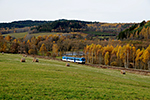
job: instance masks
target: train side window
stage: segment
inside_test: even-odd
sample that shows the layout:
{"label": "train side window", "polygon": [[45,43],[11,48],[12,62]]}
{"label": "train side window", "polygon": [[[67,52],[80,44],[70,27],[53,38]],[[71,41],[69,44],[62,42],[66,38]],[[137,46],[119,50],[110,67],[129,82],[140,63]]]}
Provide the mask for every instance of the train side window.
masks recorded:
{"label": "train side window", "polygon": [[80,59],[75,59],[78,61],[80,61]]}

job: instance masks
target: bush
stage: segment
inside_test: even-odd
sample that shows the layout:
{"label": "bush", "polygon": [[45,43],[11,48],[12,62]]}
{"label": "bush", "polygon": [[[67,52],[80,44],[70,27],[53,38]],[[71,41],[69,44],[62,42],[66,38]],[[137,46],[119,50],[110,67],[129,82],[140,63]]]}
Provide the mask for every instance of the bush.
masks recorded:
{"label": "bush", "polygon": [[54,53],[52,53],[52,57],[54,57],[55,59],[56,55],[55,53]]}
{"label": "bush", "polygon": [[113,61],[113,63],[112,61],[110,65],[113,66],[117,66],[118,65],[116,61]]}
{"label": "bush", "polygon": [[37,54],[37,51],[33,49],[31,49],[27,52],[30,54]]}
{"label": "bush", "polygon": [[46,56],[50,57],[48,56],[51,56],[51,54],[52,53],[48,52],[47,51]]}

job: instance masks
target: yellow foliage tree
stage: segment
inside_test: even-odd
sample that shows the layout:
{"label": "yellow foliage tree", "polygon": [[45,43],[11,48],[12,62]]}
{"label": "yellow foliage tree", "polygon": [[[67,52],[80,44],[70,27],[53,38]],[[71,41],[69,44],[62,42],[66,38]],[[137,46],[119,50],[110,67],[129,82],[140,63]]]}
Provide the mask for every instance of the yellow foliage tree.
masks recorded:
{"label": "yellow foliage tree", "polygon": [[103,48],[102,56],[103,55],[104,56],[106,52],[109,52],[109,66],[110,64],[111,52],[113,51],[114,47],[111,45],[107,45],[107,46]]}
{"label": "yellow foliage tree", "polygon": [[11,36],[7,35],[5,38],[5,40],[10,41],[11,40]]}
{"label": "yellow foliage tree", "polygon": [[136,60],[136,67],[137,65],[139,69],[141,66],[140,67],[140,62],[142,58],[142,55],[144,50],[139,51],[139,50],[138,48],[136,55],[137,53],[136,57],[135,62]]}
{"label": "yellow foliage tree", "polygon": [[58,54],[58,48],[57,44],[53,44],[52,50],[55,55],[57,56]]}
{"label": "yellow foliage tree", "polygon": [[129,56],[131,55],[129,55],[131,51],[130,45],[128,43],[125,48],[126,60],[125,59],[126,63],[126,67],[128,68],[129,64]]}
{"label": "yellow foliage tree", "polygon": [[40,52],[43,56],[47,51],[47,50],[44,43],[43,43],[41,47],[40,48]]}
{"label": "yellow foliage tree", "polygon": [[133,68],[135,64],[135,62],[136,50],[136,49],[133,45],[132,49],[133,59]]}
{"label": "yellow foliage tree", "polygon": [[142,57],[144,58],[142,60],[145,64],[144,69],[148,69],[147,64],[148,66],[149,56],[149,52],[146,50],[145,50]]}
{"label": "yellow foliage tree", "polygon": [[109,61],[109,52],[106,52],[105,55],[104,59],[105,57],[105,65],[108,65]]}

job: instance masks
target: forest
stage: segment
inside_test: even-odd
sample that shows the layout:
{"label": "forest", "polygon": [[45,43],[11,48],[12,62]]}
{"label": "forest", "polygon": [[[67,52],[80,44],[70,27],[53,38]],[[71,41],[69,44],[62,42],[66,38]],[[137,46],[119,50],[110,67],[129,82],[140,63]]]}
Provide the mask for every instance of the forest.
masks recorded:
{"label": "forest", "polygon": [[125,29],[125,30],[120,32],[118,36],[118,39],[130,39],[134,40],[141,39],[150,39],[150,21],[145,22],[147,21],[142,21],[142,22],[138,24],[138,23],[133,25],[133,26],[127,29]]}
{"label": "forest", "polygon": [[60,20],[50,21],[34,21],[30,20],[20,21],[16,21],[9,23],[0,23],[0,33],[5,34],[16,32],[28,32],[30,30],[31,33],[49,32],[61,32],[65,33],[72,32],[81,32],[89,34],[98,35],[104,35],[106,34],[111,36],[112,35],[118,36],[116,35],[120,34],[118,33],[134,25],[134,23],[108,23],[94,22],[86,21],[74,20],[58,19]]}
{"label": "forest", "polygon": [[[56,21],[49,23],[44,24],[36,27],[37,28],[32,28],[35,29],[36,29],[41,32],[41,31],[44,32],[48,31],[51,32],[81,32],[88,33],[88,35],[90,31],[90,35],[91,34],[95,32],[99,32],[108,33],[111,35],[112,34],[118,35],[119,33],[119,32],[123,31],[123,30],[128,28],[132,26],[133,25],[135,24],[133,23],[109,23],[93,22],[82,21],[76,20],[56,20]],[[99,35],[101,34],[97,34],[95,35]]]}
{"label": "forest", "polygon": [[[86,63],[97,64],[108,65],[128,68],[132,68],[148,70],[150,67],[150,61],[149,63],[150,57],[150,43],[149,36],[150,32],[149,28],[150,22],[148,21],[146,22],[144,21],[140,23],[135,24],[131,24],[123,23],[125,24],[96,23],[76,21],[60,20],[59,20],[52,22],[37,26],[33,26],[31,30],[29,26],[24,28],[23,29],[27,28],[29,32],[24,37],[20,38],[11,37],[10,34],[3,38],[3,34],[1,34],[0,39],[0,52],[15,53],[34,55],[38,55],[52,57],[60,57],[66,54],[67,53],[71,53],[75,52],[79,54],[79,52],[83,52],[85,54],[81,56],[86,58]],[[98,37],[92,38],[92,34],[88,33],[84,33],[84,31],[91,32],[91,31],[98,32],[96,31],[106,32],[107,27],[109,27],[107,31],[108,33],[113,34],[116,30],[116,36],[119,31],[120,31],[119,35],[117,37],[120,39],[113,39],[109,38],[108,40],[104,41],[105,40],[100,40]],[[34,34],[30,34],[34,31],[42,30],[45,31],[44,29],[48,30],[50,29],[51,31],[58,32],[53,34],[40,36],[40,31],[38,36],[34,36]],[[100,30],[102,26],[103,30]],[[79,55],[73,55],[78,56],[82,57]],[[108,30],[110,29],[115,29],[113,30]],[[16,30],[13,32],[17,32]],[[21,28],[16,28],[19,29]],[[131,39],[130,41],[128,40]]]}
{"label": "forest", "polygon": [[52,21],[36,21],[28,20],[24,20],[22,21],[14,21],[10,23],[0,23],[0,28],[11,28],[9,29],[14,28],[22,28],[27,27],[36,26],[50,22]]}

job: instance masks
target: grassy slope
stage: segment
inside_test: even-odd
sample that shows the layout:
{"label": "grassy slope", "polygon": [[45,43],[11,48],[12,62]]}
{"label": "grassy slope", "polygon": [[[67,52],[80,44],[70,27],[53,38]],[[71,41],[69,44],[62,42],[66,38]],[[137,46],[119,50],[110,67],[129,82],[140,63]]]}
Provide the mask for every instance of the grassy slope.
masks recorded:
{"label": "grassy slope", "polygon": [[13,54],[7,54],[1,55],[0,53],[0,99],[121,99],[119,100],[126,99],[150,99],[150,77],[146,76],[128,73],[125,75],[120,74],[120,71],[104,69],[99,69],[77,64],[71,63],[71,67],[66,67],[64,62],[57,61],[51,60],[39,59],[40,63],[33,63],[31,57],[27,57],[25,63],[21,63],[20,61],[21,55]]}
{"label": "grassy slope", "polygon": [[84,31],[83,33],[91,34],[98,35],[111,35],[111,33],[102,32],[92,31]]}
{"label": "grassy slope", "polygon": [[[16,38],[21,38],[28,34],[28,32],[24,32],[20,33],[16,33],[4,34],[2,35],[6,37],[7,35],[14,36]],[[47,36],[51,34],[56,34],[56,32],[40,32],[42,33],[38,33],[30,34],[35,36],[36,36],[36,37],[40,35],[40,36],[47,35]],[[92,34],[97,35],[110,35],[110,33],[98,32],[89,32],[85,31],[84,33]]]}
{"label": "grassy slope", "polygon": [[[13,36],[17,38],[21,38],[28,34],[28,32],[24,32],[20,33],[13,33],[7,34],[3,34],[3,36],[7,36],[8,35]],[[45,33],[40,33],[30,34],[35,36],[36,36],[36,37],[40,35],[40,36],[47,35],[47,36],[51,34],[56,34],[53,32],[43,32]]]}
{"label": "grassy slope", "polygon": [[6,37],[7,35],[12,36],[16,37],[14,38],[19,38],[23,37],[29,33],[27,32],[24,32],[20,33],[15,33],[5,34],[1,34]]}

